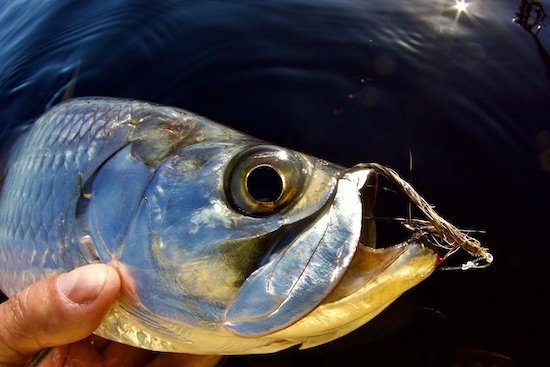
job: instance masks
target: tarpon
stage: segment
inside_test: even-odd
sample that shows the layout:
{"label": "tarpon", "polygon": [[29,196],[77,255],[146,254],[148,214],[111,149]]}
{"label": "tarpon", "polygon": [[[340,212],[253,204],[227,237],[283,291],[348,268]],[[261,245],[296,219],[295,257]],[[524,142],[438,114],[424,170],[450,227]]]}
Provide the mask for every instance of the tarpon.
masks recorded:
{"label": "tarpon", "polygon": [[244,354],[273,352],[295,345],[307,348],[331,341],[368,322],[404,292],[432,274],[441,259],[428,238],[438,231],[421,231],[402,243],[375,250],[376,230],[372,222],[378,174],[373,166],[360,165],[348,169],[289,149],[275,146],[181,109],[137,101],[103,98],[84,98],[65,101],[46,112],[15,144],[4,161],[5,168],[0,197],[0,286],[9,297],[35,281],[96,261],[116,266],[123,281],[122,293],[95,333],[112,340],[151,350],[188,353]]}

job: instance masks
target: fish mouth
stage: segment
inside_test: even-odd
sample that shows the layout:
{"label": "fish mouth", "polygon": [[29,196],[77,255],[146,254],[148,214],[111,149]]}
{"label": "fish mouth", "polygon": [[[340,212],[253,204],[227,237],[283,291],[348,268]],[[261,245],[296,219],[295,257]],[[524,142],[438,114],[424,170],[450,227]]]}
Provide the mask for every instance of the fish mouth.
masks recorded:
{"label": "fish mouth", "polygon": [[[323,304],[334,304],[358,295],[364,290],[386,278],[404,291],[425,279],[446,259],[462,248],[473,259],[459,266],[449,268],[466,270],[472,268],[484,268],[492,263],[493,257],[486,248],[482,247],[477,239],[470,237],[466,231],[460,230],[438,215],[433,208],[413,187],[390,168],[375,163],[355,165],[347,174],[357,185],[361,198],[363,221],[355,254],[346,272],[339,283],[325,300]],[[406,209],[406,214],[401,216],[379,214],[375,215],[375,207],[380,192],[390,193],[389,197],[401,200],[400,206]],[[383,176],[391,184],[398,188],[394,190],[384,186],[384,190],[379,190],[379,176]],[[395,202],[388,205],[384,200],[381,208],[393,210],[397,207]],[[413,213],[420,212],[425,218],[413,217]],[[400,193],[405,194],[406,201],[402,201],[403,197]],[[380,224],[387,227],[380,231]]]}
{"label": "fish mouth", "polygon": [[[416,236],[411,230],[411,226],[407,226],[407,220],[397,216],[382,215],[375,216],[375,209],[380,191],[379,184],[379,175],[374,169],[364,169],[356,170],[352,168],[352,175],[364,175],[364,184],[358,188],[361,198],[363,218],[361,229],[356,251],[346,272],[336,287],[322,304],[328,304],[337,302],[356,293],[383,274],[388,277],[388,273],[396,271],[395,266],[408,267],[411,277],[415,278],[420,277],[419,282],[427,277],[438,266],[438,251],[425,236]],[[396,204],[393,199],[388,204],[386,199],[382,204],[385,212],[395,210]],[[386,195],[395,200],[397,191],[384,187]],[[415,267],[419,269],[415,275]]]}

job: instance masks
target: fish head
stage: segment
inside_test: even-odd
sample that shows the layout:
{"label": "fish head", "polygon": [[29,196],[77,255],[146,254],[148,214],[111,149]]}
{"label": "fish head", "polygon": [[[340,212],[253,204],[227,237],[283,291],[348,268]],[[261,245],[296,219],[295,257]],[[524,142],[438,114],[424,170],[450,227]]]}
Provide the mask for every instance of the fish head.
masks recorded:
{"label": "fish head", "polygon": [[345,334],[369,321],[405,291],[426,278],[436,267],[437,253],[419,240],[375,250],[376,228],[372,220],[378,180],[375,170],[359,166],[349,169],[288,149],[269,144],[182,110],[143,104],[132,115],[128,144],[116,151],[88,177],[77,207],[77,225],[81,246],[87,257],[118,266],[123,279],[123,295],[97,331],[99,335],[147,349],[197,353],[268,353],[296,345],[310,347],[327,342]]}

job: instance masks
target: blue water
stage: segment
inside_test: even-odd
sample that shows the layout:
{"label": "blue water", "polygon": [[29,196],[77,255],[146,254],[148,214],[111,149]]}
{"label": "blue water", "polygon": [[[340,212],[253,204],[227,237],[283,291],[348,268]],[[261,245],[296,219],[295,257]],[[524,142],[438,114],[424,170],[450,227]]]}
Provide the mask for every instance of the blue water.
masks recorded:
{"label": "blue water", "polygon": [[[520,366],[549,360],[545,351],[550,337],[550,320],[542,295],[548,293],[550,230],[550,64],[547,52],[550,48],[549,22],[526,29],[514,22],[522,0],[471,0],[465,12],[457,13],[453,0],[423,1],[390,0],[168,1],[82,1],[4,0],[0,2],[0,131],[5,142],[11,131],[39,116],[48,105],[58,102],[72,80],[77,79],[73,96],[97,95],[136,98],[188,109],[279,145],[288,146],[344,165],[373,160],[392,167],[408,176],[409,151],[413,158],[412,184],[458,226],[486,230],[482,238],[495,254],[495,263],[488,270],[469,272],[438,272],[409,295],[420,305],[436,309],[447,316],[443,319],[420,313],[407,326],[377,341],[350,341],[328,354],[321,350],[286,358],[305,359],[323,365],[335,360],[352,365],[449,365],[453,361],[481,360],[496,352],[510,357]],[[550,0],[540,2],[550,12]]]}

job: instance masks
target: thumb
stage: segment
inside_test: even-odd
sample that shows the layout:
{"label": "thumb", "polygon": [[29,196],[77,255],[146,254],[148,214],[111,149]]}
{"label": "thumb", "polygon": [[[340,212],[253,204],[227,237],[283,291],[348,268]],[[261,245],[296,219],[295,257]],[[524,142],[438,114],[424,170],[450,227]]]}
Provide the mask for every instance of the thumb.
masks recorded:
{"label": "thumb", "polygon": [[102,264],[92,264],[74,270],[33,284],[18,293],[0,305],[0,365],[15,365],[23,363],[32,355],[44,348],[63,345],[78,341],[90,335],[99,325],[103,317],[117,297],[120,287],[120,279],[118,273],[113,267]]}

